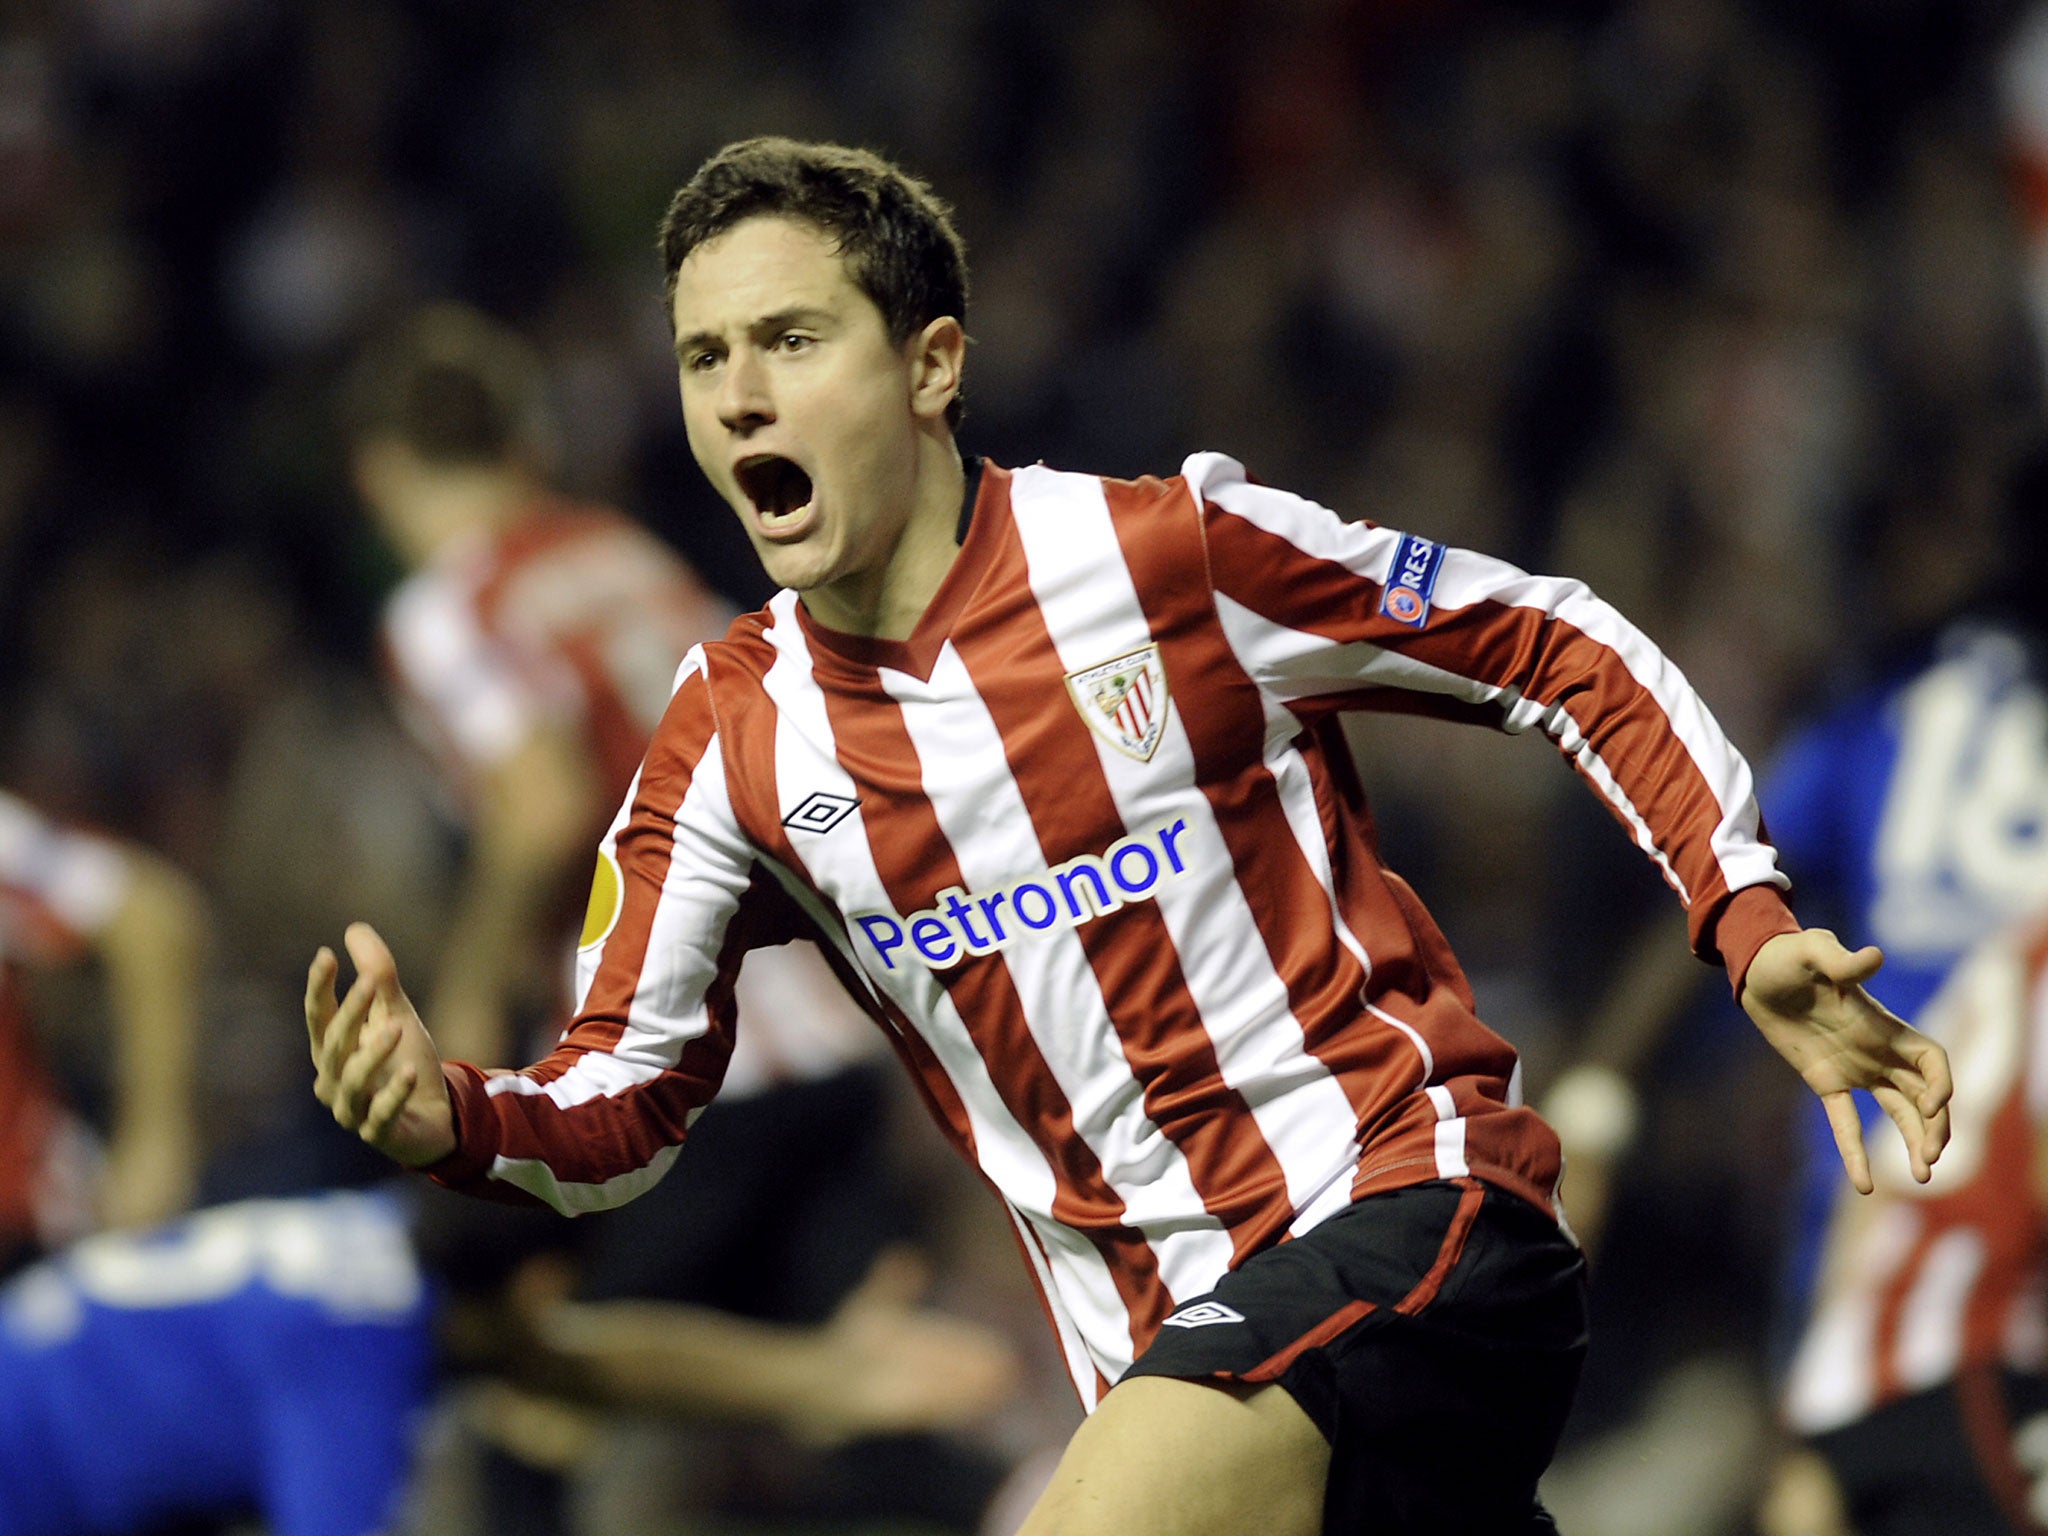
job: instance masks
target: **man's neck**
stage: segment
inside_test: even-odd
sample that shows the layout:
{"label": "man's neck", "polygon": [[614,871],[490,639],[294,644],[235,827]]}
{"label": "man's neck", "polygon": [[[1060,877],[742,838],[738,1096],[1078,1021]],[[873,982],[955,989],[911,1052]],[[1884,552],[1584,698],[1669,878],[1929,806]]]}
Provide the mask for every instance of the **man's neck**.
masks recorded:
{"label": "man's neck", "polygon": [[425,564],[459,543],[495,532],[521,513],[540,492],[539,484],[524,470],[513,466],[491,466],[468,469],[436,470],[413,489],[414,500],[404,519],[406,554],[414,563]]}
{"label": "man's neck", "polygon": [[865,590],[847,591],[812,589],[802,599],[813,618],[831,630],[889,640],[907,640],[930,605],[958,555],[967,475],[957,448],[949,434],[942,439],[921,439],[919,470],[913,492],[914,505],[892,558]]}

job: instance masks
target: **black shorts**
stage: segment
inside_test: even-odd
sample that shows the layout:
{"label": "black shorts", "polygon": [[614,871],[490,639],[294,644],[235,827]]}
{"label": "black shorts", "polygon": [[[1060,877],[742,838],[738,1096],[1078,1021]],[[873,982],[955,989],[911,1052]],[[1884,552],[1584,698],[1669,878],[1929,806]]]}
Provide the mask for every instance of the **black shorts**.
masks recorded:
{"label": "black shorts", "polygon": [[2048,1382],[2035,1375],[1978,1368],[1966,1370],[1951,1382],[1889,1402],[1849,1425],[1813,1438],[1813,1444],[1827,1462],[1841,1488],[1851,1525],[1862,1536],[2022,1536],[2048,1528],[2031,1510],[2037,1486],[2048,1482]]}
{"label": "black shorts", "polygon": [[1587,1343],[1587,1316],[1583,1256],[1550,1216],[1514,1196],[1469,1179],[1433,1182],[1365,1198],[1301,1236],[1252,1256],[1205,1295],[1179,1307],[1123,1379],[1141,1375],[1279,1383],[1302,1406],[1333,1447],[1324,1523],[1325,1536],[1520,1536],[1556,1531],[1535,1492],[1566,1420]]}

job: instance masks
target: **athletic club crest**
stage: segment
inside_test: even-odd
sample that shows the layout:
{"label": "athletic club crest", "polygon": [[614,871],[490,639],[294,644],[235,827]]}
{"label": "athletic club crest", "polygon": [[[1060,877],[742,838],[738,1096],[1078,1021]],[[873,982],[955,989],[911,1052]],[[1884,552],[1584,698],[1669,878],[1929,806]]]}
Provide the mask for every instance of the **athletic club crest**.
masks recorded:
{"label": "athletic club crest", "polygon": [[1168,702],[1167,679],[1156,643],[1098,665],[1068,674],[1066,681],[1075,706],[1089,726],[1119,750],[1139,760],[1149,761],[1161,740]]}

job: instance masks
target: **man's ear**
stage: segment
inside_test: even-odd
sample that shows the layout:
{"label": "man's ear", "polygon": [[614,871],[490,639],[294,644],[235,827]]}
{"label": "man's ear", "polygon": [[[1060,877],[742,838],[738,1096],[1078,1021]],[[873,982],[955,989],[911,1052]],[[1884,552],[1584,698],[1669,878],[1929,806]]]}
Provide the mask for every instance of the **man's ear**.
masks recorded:
{"label": "man's ear", "polygon": [[940,420],[961,389],[967,338],[959,319],[944,315],[931,321],[905,345],[912,371],[912,409],[920,418]]}

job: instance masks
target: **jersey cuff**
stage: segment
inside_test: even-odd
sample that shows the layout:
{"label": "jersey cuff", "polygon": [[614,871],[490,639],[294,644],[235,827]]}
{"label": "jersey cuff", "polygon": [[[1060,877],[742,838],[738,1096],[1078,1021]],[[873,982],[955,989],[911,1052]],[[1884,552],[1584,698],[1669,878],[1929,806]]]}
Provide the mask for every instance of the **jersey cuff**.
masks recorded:
{"label": "jersey cuff", "polygon": [[455,1150],[443,1158],[418,1170],[439,1184],[458,1191],[473,1189],[490,1169],[497,1156],[497,1122],[485,1088],[486,1076],[478,1069],[462,1061],[443,1062],[442,1071],[449,1092],[456,1142]]}
{"label": "jersey cuff", "polygon": [[1713,942],[1728,972],[1735,998],[1740,1001],[1748,968],[1760,948],[1775,935],[1800,932],[1801,926],[1776,886],[1761,883],[1736,891],[1722,910],[1713,932]]}

